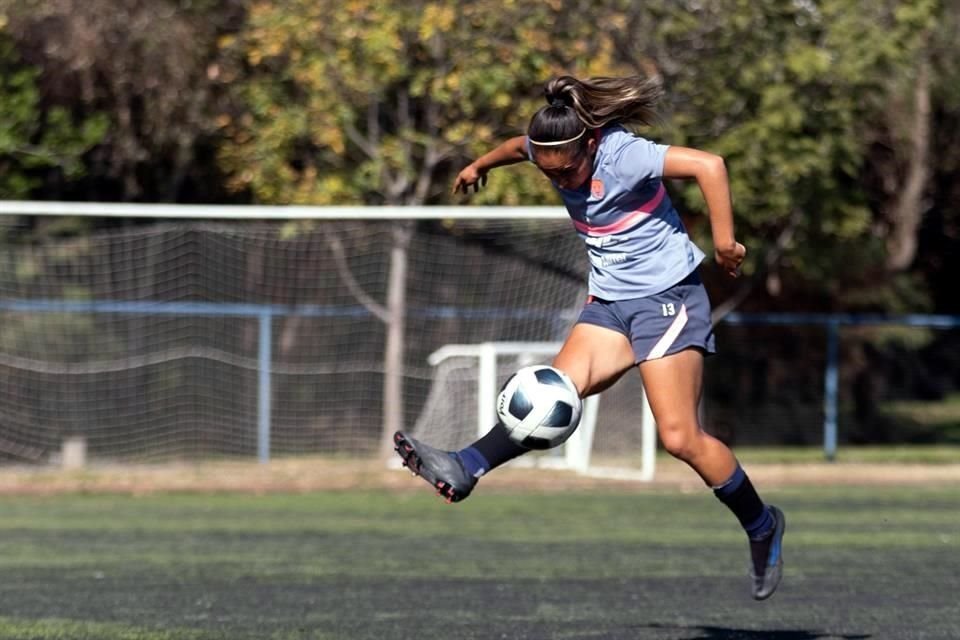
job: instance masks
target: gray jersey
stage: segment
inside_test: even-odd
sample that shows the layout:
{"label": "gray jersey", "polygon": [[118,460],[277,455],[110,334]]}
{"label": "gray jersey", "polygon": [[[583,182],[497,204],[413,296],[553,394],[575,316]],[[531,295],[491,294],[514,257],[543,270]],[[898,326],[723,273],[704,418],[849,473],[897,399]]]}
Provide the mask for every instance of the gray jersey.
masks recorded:
{"label": "gray jersey", "polygon": [[598,130],[598,148],[590,181],[578,190],[567,190],[554,185],[563,200],[576,229],[586,244],[590,261],[589,294],[605,300],[619,300],[650,296],[670,288],[695,270],[705,255],[690,239],[662,183],[664,159],[668,147],[639,137],[617,125]]}

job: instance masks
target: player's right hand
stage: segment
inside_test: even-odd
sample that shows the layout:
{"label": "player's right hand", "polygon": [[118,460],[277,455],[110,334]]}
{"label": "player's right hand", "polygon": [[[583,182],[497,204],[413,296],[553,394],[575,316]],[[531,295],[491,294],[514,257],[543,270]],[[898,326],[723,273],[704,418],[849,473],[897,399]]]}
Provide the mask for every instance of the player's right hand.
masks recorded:
{"label": "player's right hand", "polygon": [[471,186],[476,193],[482,187],[486,185],[487,179],[487,171],[478,169],[474,164],[470,164],[461,171],[456,178],[453,187],[453,193],[461,192],[465,194],[469,193]]}
{"label": "player's right hand", "polygon": [[746,247],[738,242],[734,242],[733,246],[722,249],[718,247],[715,251],[715,257],[717,262],[729,276],[736,278],[740,276],[740,269],[746,255]]}

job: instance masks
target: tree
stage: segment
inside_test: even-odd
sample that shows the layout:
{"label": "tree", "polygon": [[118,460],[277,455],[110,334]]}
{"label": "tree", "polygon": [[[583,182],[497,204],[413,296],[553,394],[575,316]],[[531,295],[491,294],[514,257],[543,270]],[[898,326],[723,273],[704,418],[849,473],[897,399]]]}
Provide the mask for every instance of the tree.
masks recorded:
{"label": "tree", "polygon": [[[351,2],[347,4],[296,0],[289,2],[260,1],[252,6],[247,28],[225,42],[225,55],[248,69],[249,80],[238,86],[239,109],[225,117],[228,141],[220,154],[235,189],[250,189],[259,201],[324,204],[417,204],[447,201],[450,173],[461,166],[464,156],[486,149],[502,136],[518,134],[541,101],[540,87],[549,76],[560,72],[611,73],[632,71],[616,63],[610,36],[570,17],[559,3],[429,2]],[[530,172],[515,191],[534,199],[550,192],[542,180],[530,181]],[[504,190],[496,190],[490,197],[507,200]],[[550,38],[551,30],[566,34],[561,38]]]}
{"label": "tree", "polygon": [[9,17],[9,31],[24,59],[42,71],[38,86],[44,105],[57,105],[82,116],[102,114],[110,125],[100,145],[84,159],[91,177],[90,181],[47,185],[47,194],[58,186],[63,192],[55,197],[110,200],[178,201],[222,197],[218,177],[210,175],[214,162],[203,158],[203,148],[211,146],[218,130],[214,110],[222,84],[221,68],[216,64],[217,37],[235,27],[242,17],[242,0],[185,2],[177,0],[0,0],[0,11]]}
{"label": "tree", "polygon": [[[907,239],[915,236],[923,189],[928,187],[924,146],[929,114],[921,97],[912,98],[898,111],[892,109],[906,85],[912,86],[910,96],[921,96],[930,77],[923,74],[924,43],[938,11],[936,2],[854,2],[831,0],[816,3],[729,0],[710,3],[678,3],[660,9],[648,54],[658,61],[669,88],[668,127],[673,141],[716,151],[728,160],[739,227],[749,247],[759,248],[745,270],[766,283],[768,293],[777,295],[787,282],[795,294],[806,291],[812,304],[829,305],[842,297],[844,304],[869,305],[911,293],[886,276],[889,269],[902,270],[912,254]],[[875,190],[865,177],[881,166],[894,177],[887,189]],[[890,164],[875,151],[878,140],[903,140]],[[693,185],[686,186],[680,203],[695,210],[703,207]]]}
{"label": "tree", "polygon": [[0,113],[4,114],[0,122],[0,198],[15,199],[27,197],[33,187],[38,184],[43,171],[56,171],[67,179],[77,178],[83,171],[82,156],[101,140],[106,130],[106,122],[103,117],[95,116],[76,121],[65,108],[42,105],[38,85],[40,70],[24,63],[17,53],[0,16]]}
{"label": "tree", "polygon": [[935,308],[942,313],[960,313],[960,300],[956,295],[956,274],[960,272],[960,165],[960,43],[955,35],[960,31],[960,0],[947,0],[942,3],[942,12],[928,44],[932,80],[931,97],[932,106],[930,150],[931,168],[931,185],[926,194],[930,204],[919,230],[917,267],[921,269],[934,293]]}

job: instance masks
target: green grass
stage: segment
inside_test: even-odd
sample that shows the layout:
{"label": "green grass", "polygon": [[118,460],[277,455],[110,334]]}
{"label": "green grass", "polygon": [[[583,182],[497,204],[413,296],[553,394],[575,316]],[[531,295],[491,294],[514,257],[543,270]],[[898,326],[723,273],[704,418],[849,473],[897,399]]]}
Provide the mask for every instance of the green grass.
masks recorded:
{"label": "green grass", "polygon": [[927,434],[930,438],[940,442],[960,443],[960,393],[954,393],[939,401],[897,401],[880,404],[880,412],[899,423],[905,424],[904,428],[914,432]]}
{"label": "green grass", "polygon": [[[854,446],[839,445],[835,462],[850,463],[891,464],[960,464],[960,445],[914,445]],[[797,447],[736,447],[737,457],[746,463],[761,464],[808,464],[825,462],[824,447]]]}
{"label": "green grass", "polygon": [[340,492],[293,495],[221,495],[79,496],[4,498],[0,508],[0,639],[85,638],[104,640],[226,639],[587,638],[810,640],[821,638],[960,638],[958,559],[960,555],[960,489],[826,488],[788,490],[768,495],[788,513],[787,574],[781,591],[768,603],[755,603],[747,596],[746,543],[732,516],[705,491],[692,494],[648,489],[636,493],[478,494],[463,504],[447,506],[430,495]]}

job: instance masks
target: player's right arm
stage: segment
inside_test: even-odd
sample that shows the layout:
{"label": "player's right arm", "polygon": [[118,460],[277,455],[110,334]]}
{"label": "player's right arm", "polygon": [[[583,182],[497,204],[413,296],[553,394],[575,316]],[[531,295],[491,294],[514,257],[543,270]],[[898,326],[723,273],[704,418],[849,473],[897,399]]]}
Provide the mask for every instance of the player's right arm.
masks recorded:
{"label": "player's right arm", "polygon": [[489,170],[497,167],[516,163],[528,160],[526,145],[526,136],[517,136],[507,140],[489,152],[477,159],[461,171],[456,178],[453,188],[453,193],[461,192],[467,194],[472,186],[475,193],[480,187],[485,186]]}

